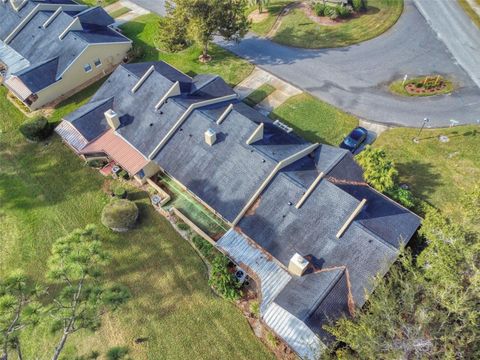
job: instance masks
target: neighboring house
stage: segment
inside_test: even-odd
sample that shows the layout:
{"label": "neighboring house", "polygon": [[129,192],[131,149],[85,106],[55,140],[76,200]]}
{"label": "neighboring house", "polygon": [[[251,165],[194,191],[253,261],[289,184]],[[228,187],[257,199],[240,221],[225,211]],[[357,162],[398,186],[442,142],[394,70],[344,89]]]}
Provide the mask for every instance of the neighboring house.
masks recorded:
{"label": "neighboring house", "polygon": [[69,95],[79,90],[81,86],[92,82],[109,73],[124,60],[131,46],[130,40],[110,27],[115,21],[100,7],[90,8],[70,0],[1,0],[0,5],[0,72],[5,86],[18,98],[33,111],[55,100],[63,95]]}
{"label": "neighboring house", "polygon": [[373,277],[385,274],[398,255],[401,245],[408,242],[420,224],[420,219],[414,214],[368,186],[363,179],[362,171],[348,151],[326,145],[309,143],[295,134],[285,125],[271,120],[238,100],[236,94],[218,76],[201,75],[190,78],[163,62],[120,65],[87,104],[66,117],[55,130],[79,154],[85,157],[106,156],[116,161],[140,181],[160,170],[172,178],[232,227],[215,245],[251,275],[259,284],[262,319],[303,358],[314,358],[331,338],[321,326],[343,315],[351,315],[365,303],[365,295],[373,291]]}

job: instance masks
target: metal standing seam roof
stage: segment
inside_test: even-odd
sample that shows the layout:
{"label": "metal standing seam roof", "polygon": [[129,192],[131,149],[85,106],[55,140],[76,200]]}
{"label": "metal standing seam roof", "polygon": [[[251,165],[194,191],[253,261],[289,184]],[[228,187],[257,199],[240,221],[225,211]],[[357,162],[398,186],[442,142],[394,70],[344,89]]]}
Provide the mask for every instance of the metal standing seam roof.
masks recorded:
{"label": "metal standing seam roof", "polygon": [[285,286],[292,278],[290,274],[257,247],[251,244],[247,238],[233,229],[230,229],[216,244],[217,246],[228,253],[232,260],[233,260],[242,267],[242,265],[246,266],[245,270],[249,272],[253,271],[259,282],[262,301],[260,305],[260,312],[264,314],[272,302]]}
{"label": "metal standing seam roof", "polygon": [[263,319],[268,326],[279,336],[300,356],[304,359],[316,359],[324,345],[323,345],[318,337],[300,320],[277,304],[275,303],[275,299],[292,280],[292,276],[258,247],[254,245],[243,235],[231,228],[221,239],[217,241],[216,245],[228,254],[230,258],[251,275],[255,276],[257,284],[260,288],[261,298],[260,311]]}
{"label": "metal standing seam roof", "polygon": [[137,150],[129,144],[112,130],[110,130],[89,144],[80,151],[81,154],[104,152],[111,158],[117,162],[126,170],[131,174],[135,175],[146,166],[149,161]]}
{"label": "metal standing seam roof", "polygon": [[88,141],[82,135],[69,121],[63,121],[55,128],[55,132],[61,136],[64,141],[65,141],[75,149],[78,151],[82,150],[88,143]]}

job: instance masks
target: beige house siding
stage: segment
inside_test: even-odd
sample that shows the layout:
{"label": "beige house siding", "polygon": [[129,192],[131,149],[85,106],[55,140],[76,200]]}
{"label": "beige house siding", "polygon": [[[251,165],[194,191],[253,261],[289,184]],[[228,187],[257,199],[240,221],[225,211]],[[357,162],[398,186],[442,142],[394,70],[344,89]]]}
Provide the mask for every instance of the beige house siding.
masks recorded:
{"label": "beige house siding", "polygon": [[[98,44],[90,45],[75,61],[66,71],[63,75],[62,79],[37,93],[38,98],[30,107],[33,111],[53,101],[59,97],[79,87],[83,84],[90,81],[95,78],[101,78],[109,73],[126,57],[127,53],[131,47],[130,43],[112,43],[108,44]],[[89,73],[85,72],[84,67],[87,63],[93,68]],[[95,59],[100,59],[103,64],[97,68],[94,64]]]}
{"label": "beige house siding", "polygon": [[135,177],[141,184],[145,183],[147,179],[151,177],[160,171],[160,167],[155,163],[152,161],[151,161],[142,169],[144,173],[144,177],[143,178]]}

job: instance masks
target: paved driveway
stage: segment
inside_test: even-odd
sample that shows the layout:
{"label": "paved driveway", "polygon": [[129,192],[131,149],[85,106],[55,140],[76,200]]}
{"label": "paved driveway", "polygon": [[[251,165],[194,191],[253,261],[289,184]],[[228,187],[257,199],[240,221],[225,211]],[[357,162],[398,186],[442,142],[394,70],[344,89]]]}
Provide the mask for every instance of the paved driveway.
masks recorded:
{"label": "paved driveway", "polygon": [[[283,46],[250,34],[238,44],[216,40],[219,44],[239,55],[248,59],[260,67],[325,101],[367,120],[394,125],[409,126],[420,126],[424,117],[429,117],[433,127],[449,126],[451,118],[464,123],[477,123],[480,119],[480,90],[427,23],[416,7],[412,0],[406,0],[404,13],[394,27],[378,38],[345,48],[314,50],[299,49]],[[409,98],[393,95],[387,91],[387,84],[406,75],[432,74],[433,72],[451,77],[460,85],[461,89],[448,96],[421,98]],[[159,8],[155,12],[161,13],[163,1],[133,0],[136,4],[147,3],[152,9],[152,3]],[[420,0],[434,3],[452,0]]]}

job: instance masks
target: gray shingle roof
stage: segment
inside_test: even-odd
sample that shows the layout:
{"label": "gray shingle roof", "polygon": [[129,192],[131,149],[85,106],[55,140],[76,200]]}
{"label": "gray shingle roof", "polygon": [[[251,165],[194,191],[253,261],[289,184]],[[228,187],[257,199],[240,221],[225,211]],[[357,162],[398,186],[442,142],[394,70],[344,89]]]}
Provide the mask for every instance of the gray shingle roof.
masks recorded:
{"label": "gray shingle roof", "polygon": [[[88,45],[94,43],[119,42],[129,42],[127,38],[107,27],[106,25],[113,23],[113,19],[101,8],[97,7],[80,12],[61,12],[45,29],[42,25],[52,16],[53,11],[38,11],[30,20],[15,36],[7,45],[22,56],[30,63],[29,67],[24,69],[21,73],[26,82],[26,86],[32,86],[31,91],[36,92],[59,80],[62,74]],[[17,13],[8,3],[0,2],[0,37],[3,41],[29,13],[33,10],[37,3],[30,1]],[[71,23],[77,15],[81,21],[84,30],[70,31],[61,41],[59,37]],[[73,3],[70,1],[47,1],[51,3]],[[57,66],[55,70],[53,64]],[[27,74],[30,70],[32,74]]]}
{"label": "gray shingle roof", "polygon": [[[350,309],[349,298],[357,306],[363,306],[365,291],[370,292],[373,286],[372,278],[377,274],[383,275],[397,256],[401,241],[407,242],[419,226],[419,218],[407,210],[370,188],[364,183],[362,171],[347,151],[326,145],[320,145],[309,155],[303,157],[281,170],[268,185],[237,225],[237,229],[253,240],[286,267],[294,254],[298,253],[309,258],[314,272],[291,280],[275,300],[275,304],[302,320],[315,332],[324,338],[329,338],[322,329],[322,325]],[[203,107],[193,111],[153,159],[165,171],[180,182],[228,221],[233,221],[279,162],[311,145],[293,133],[286,133],[261,114],[241,102],[230,101]],[[122,125],[117,131],[147,157],[182,115],[190,104],[203,100],[231,94],[231,89],[218,77],[197,77],[190,79],[164,63],[121,65],[103,85],[87,105],[67,117],[81,132],[93,137],[106,130],[103,113],[110,105],[120,116]],[[180,81],[185,90],[181,95],[172,97],[156,112],[155,105],[175,81]],[[364,198],[368,202],[338,240],[335,235]],[[294,206],[321,172],[326,174],[299,209]],[[262,139],[250,145],[245,143],[261,122],[265,125]],[[133,95],[130,90],[153,64],[155,70]],[[205,143],[204,134],[208,128],[216,132],[217,140],[212,147]],[[215,123],[231,103],[233,107],[221,124]],[[88,121],[94,126],[79,126]]]}

